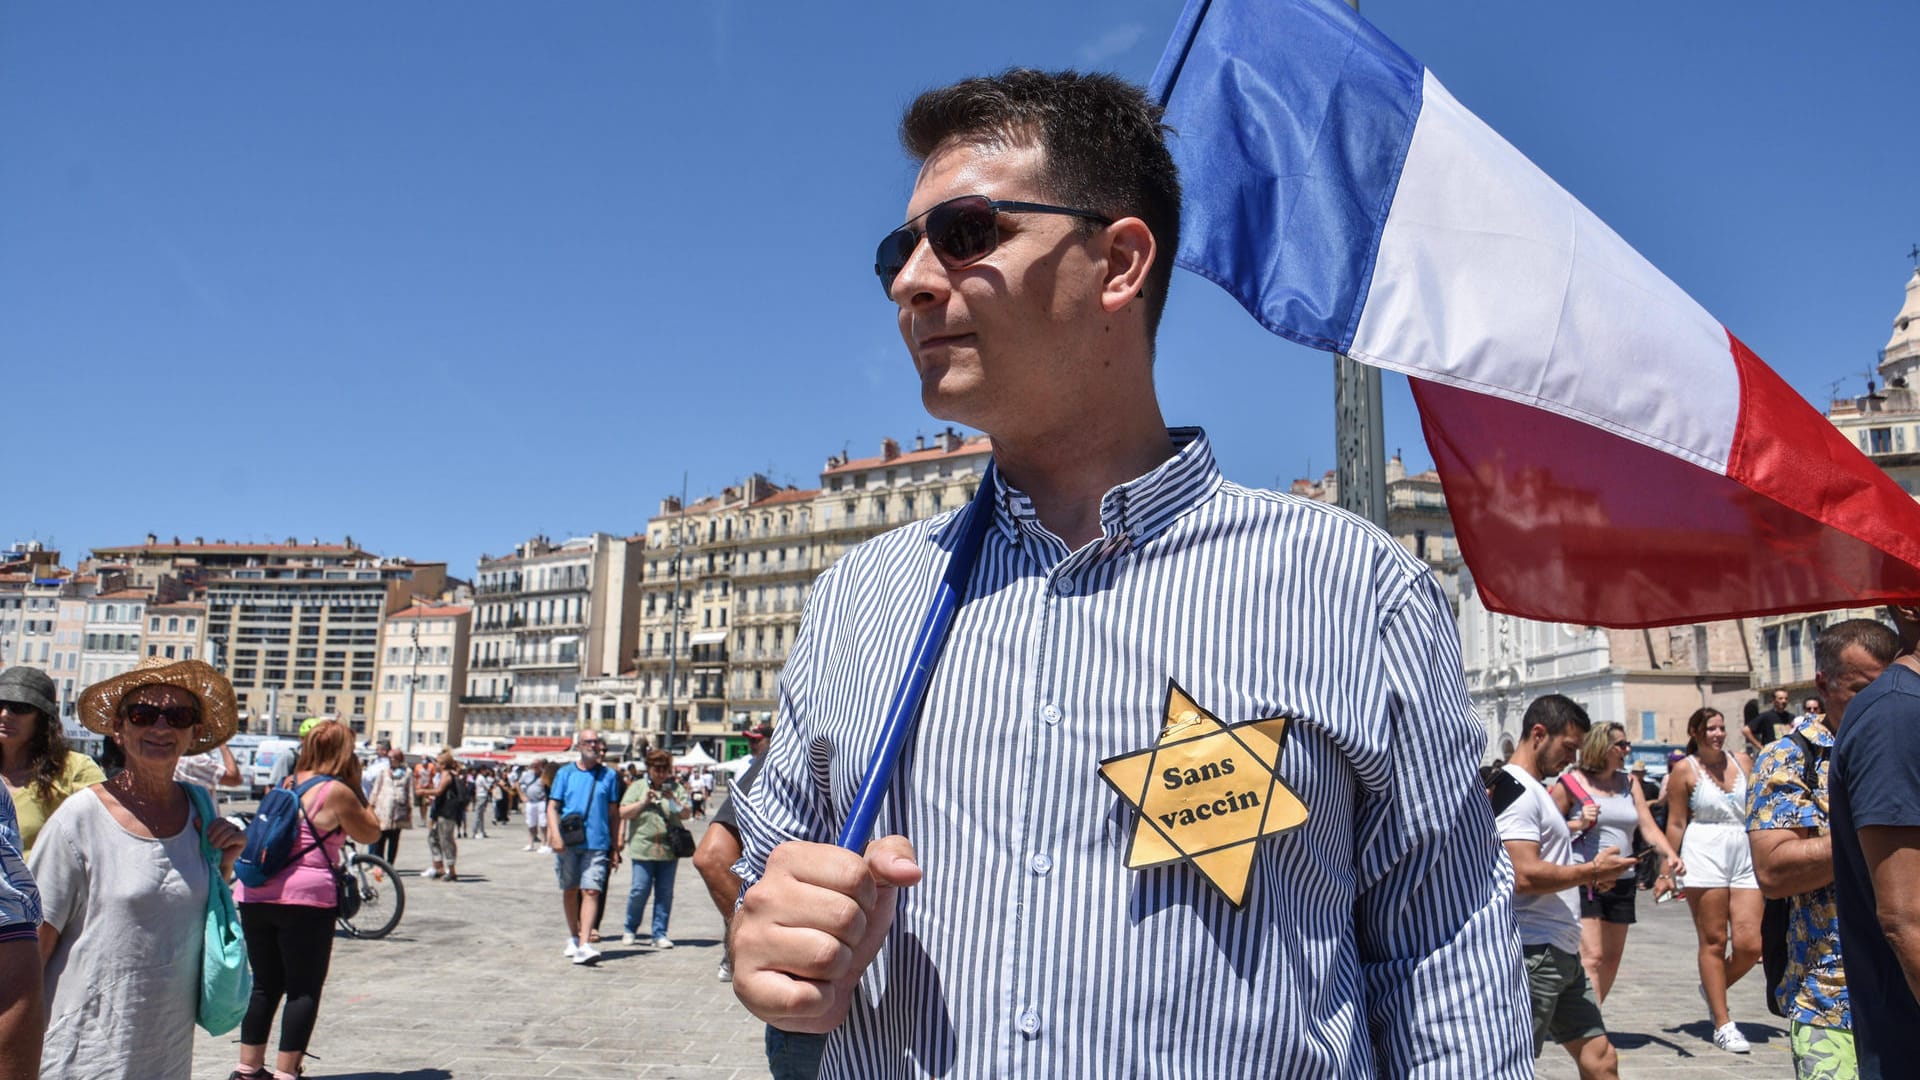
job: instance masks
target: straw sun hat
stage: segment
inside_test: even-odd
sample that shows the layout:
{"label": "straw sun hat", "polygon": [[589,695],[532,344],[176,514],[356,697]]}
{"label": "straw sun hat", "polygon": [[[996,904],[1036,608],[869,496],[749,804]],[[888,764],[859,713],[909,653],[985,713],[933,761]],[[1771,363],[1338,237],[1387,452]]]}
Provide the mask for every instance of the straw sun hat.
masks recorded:
{"label": "straw sun hat", "polygon": [[158,657],[147,657],[134,669],[85,688],[78,704],[79,722],[89,730],[104,736],[111,734],[125,696],[143,687],[162,685],[173,686],[191,693],[199,702],[201,718],[198,737],[184,750],[183,755],[199,754],[225,743],[237,729],[237,703],[229,680],[209,665],[198,660],[171,661]]}

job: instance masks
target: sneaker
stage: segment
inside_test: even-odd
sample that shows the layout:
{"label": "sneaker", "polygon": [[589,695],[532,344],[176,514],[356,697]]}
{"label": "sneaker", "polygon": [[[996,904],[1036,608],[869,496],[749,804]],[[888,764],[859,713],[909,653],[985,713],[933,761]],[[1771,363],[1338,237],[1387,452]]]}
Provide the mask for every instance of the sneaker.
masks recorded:
{"label": "sneaker", "polygon": [[729,959],[723,957],[718,964],[717,977],[718,981],[731,983],[733,976],[732,967]]}
{"label": "sneaker", "polygon": [[542,845],[535,849],[538,854],[550,854],[553,850],[550,846]]}
{"label": "sneaker", "polygon": [[1713,1041],[1716,1046],[1724,1051],[1739,1054],[1750,1053],[1750,1044],[1739,1031],[1734,1023],[1731,1021],[1713,1032]]}
{"label": "sneaker", "polygon": [[563,956],[570,959],[576,955],[580,947],[577,941],[570,939],[563,952]]}
{"label": "sneaker", "polygon": [[536,845],[529,843],[524,846],[523,851],[528,852],[532,852],[536,850]]}
{"label": "sneaker", "polygon": [[633,946],[636,942],[636,935],[631,932],[625,932],[621,938],[621,944],[628,946]]}
{"label": "sneaker", "polygon": [[430,868],[422,872],[420,876],[425,879],[432,879],[441,876],[441,870],[437,868]]}
{"label": "sneaker", "polygon": [[652,941],[653,948],[659,950],[672,949],[674,945],[673,941],[669,938],[663,935],[654,937]]}
{"label": "sneaker", "polygon": [[601,952],[590,945],[582,944],[574,954],[572,960],[575,965],[591,965],[601,958]]}

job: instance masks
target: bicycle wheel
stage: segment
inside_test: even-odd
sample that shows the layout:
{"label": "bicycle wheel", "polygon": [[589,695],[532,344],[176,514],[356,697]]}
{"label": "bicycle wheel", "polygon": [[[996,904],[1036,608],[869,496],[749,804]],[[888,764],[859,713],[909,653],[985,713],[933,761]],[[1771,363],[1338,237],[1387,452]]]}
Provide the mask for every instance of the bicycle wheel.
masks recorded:
{"label": "bicycle wheel", "polygon": [[376,939],[386,936],[398,924],[404,909],[404,890],[392,867],[384,860],[372,855],[356,852],[346,858],[344,870],[350,882],[360,895],[362,906],[352,919],[341,918],[338,923],[352,936],[365,939]]}

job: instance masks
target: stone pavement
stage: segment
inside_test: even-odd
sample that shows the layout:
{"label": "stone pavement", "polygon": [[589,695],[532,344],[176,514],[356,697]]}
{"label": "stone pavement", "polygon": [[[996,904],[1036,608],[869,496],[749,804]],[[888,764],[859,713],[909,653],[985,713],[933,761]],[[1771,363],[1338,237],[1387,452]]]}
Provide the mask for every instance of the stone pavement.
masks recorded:
{"label": "stone pavement", "polygon": [[[679,867],[671,931],[678,948],[662,952],[618,945],[629,875],[624,864],[611,887],[616,903],[603,924],[605,957],[596,967],[574,967],[566,959],[551,857],[524,852],[525,830],[499,828],[492,838],[461,840],[460,880],[450,884],[416,877],[425,862],[425,833],[418,829],[403,834],[400,857],[407,892],[406,911],[394,935],[376,942],[338,937],[308,1065],[309,1076],[371,1080],[482,1080],[529,1077],[629,1077],[731,1080],[766,1077],[760,1027],[715,977],[722,923],[688,861]],[[1735,1015],[1754,1047],[1742,1058],[1716,1050],[1695,986],[1693,933],[1685,906],[1643,903],[1606,1013],[1622,1055],[1622,1075],[1670,1078],[1791,1077],[1784,1024],[1763,1009],[1758,971],[1735,988]],[[222,1080],[235,1064],[237,1033],[217,1038],[199,1033],[195,1080]],[[1565,1053],[1550,1045],[1540,1060],[1539,1076],[1553,1080],[1577,1076]]]}

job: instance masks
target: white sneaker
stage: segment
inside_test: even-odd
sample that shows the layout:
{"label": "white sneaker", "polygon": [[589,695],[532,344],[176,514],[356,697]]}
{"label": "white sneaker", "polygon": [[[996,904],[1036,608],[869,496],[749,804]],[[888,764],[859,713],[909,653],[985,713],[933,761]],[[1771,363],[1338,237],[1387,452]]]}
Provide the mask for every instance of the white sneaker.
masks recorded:
{"label": "white sneaker", "polygon": [[658,936],[652,939],[652,947],[658,950],[672,949],[674,945],[673,941],[669,938],[664,936]]}
{"label": "white sneaker", "polygon": [[1731,1021],[1713,1032],[1713,1042],[1719,1048],[1730,1053],[1745,1054],[1750,1052],[1750,1044],[1739,1031],[1734,1023]]}
{"label": "white sneaker", "polygon": [[570,959],[574,957],[578,951],[580,947],[579,943],[570,939],[563,952],[563,956]]}
{"label": "white sneaker", "polygon": [[572,960],[575,965],[591,965],[601,958],[601,952],[588,944],[582,944],[574,954]]}
{"label": "white sneaker", "polygon": [[422,878],[430,879],[440,877],[441,871],[436,868],[431,868],[420,873]]}
{"label": "white sneaker", "polygon": [[550,846],[544,845],[540,845],[536,850],[537,853],[544,854],[548,854],[553,852],[553,850]]}
{"label": "white sneaker", "polygon": [[622,934],[621,944],[629,946],[636,944],[636,935],[630,932]]}

